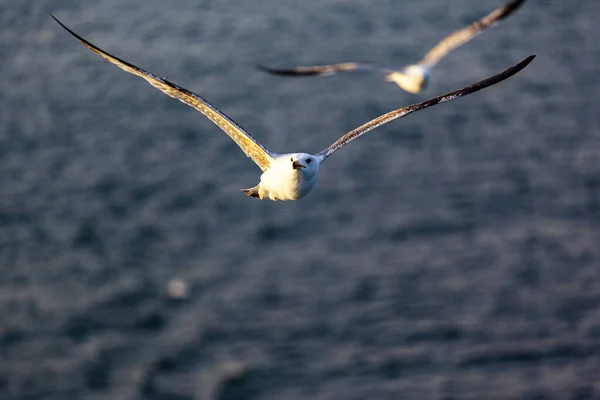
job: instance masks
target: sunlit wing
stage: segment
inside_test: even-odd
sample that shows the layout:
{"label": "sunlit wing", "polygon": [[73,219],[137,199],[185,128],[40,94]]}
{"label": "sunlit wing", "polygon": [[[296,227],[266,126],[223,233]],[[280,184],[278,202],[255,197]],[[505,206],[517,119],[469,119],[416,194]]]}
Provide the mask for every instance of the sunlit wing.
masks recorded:
{"label": "sunlit wing", "polygon": [[516,74],[528,65],[536,56],[532,55],[519,63],[503,72],[481,81],[452,92],[415,104],[392,111],[372,120],[365,124],[347,133],[327,148],[316,155],[326,158],[345,145],[372,130],[391,121],[405,116],[409,114],[438,104],[456,99],[476,92],[487,87],[494,85]]}
{"label": "sunlit wing", "polygon": [[514,0],[495,10],[478,21],[464,28],[454,32],[442,40],[432,49],[431,49],[419,63],[424,65],[433,66],[437,63],[450,52],[456,48],[462,45],[476,36],[486,29],[495,26],[498,22],[511,14],[521,6],[527,0]]}
{"label": "sunlit wing", "polygon": [[379,71],[385,73],[393,72],[387,69],[367,64],[355,63],[351,63],[346,63],[327,65],[305,66],[287,68],[273,68],[262,65],[257,65],[258,69],[274,75],[297,76],[333,75],[342,72],[352,72]]}
{"label": "sunlit wing", "polygon": [[108,61],[116,65],[127,72],[140,77],[144,79],[153,86],[171,97],[175,98],[199,111],[207,117],[232,138],[243,151],[249,157],[264,171],[269,168],[276,154],[271,152],[257,142],[254,138],[235,122],[224,114],[202,97],[165,79],[161,78],[138,67],[114,56],[101,49],[80,36],[67,27],[57,19],[51,15],[54,20],[75,37],[87,47],[101,56]]}

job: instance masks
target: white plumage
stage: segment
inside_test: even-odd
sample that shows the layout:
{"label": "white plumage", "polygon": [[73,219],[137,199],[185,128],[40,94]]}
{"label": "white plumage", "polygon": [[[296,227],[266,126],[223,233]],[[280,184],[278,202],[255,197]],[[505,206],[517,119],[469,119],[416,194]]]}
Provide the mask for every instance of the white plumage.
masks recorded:
{"label": "white plumage", "polygon": [[404,90],[414,94],[419,93],[429,86],[432,68],[443,58],[453,50],[471,40],[485,30],[494,26],[518,9],[526,0],[513,0],[490,13],[484,17],[468,26],[458,30],[445,37],[434,47],[417,63],[409,65],[399,69],[383,67],[370,64],[350,62],[338,64],[307,66],[287,68],[274,68],[258,65],[259,69],[272,74],[290,76],[324,76],[344,72],[377,72],[383,74],[386,81],[395,83]]}
{"label": "white plumage", "polygon": [[86,46],[123,70],[144,79],[156,88],[201,112],[226,133],[259,167],[263,171],[258,186],[241,190],[249,196],[273,200],[297,200],[309,194],[316,181],[321,163],[328,157],[343,146],[375,128],[393,120],[425,108],[470,94],[497,83],[517,73],[530,63],[535,56],[530,56],[518,64],[501,73],[456,91],[386,113],[347,133],[321,152],[315,154],[301,153],[278,154],[269,150],[257,141],[239,125],[200,96],[163,78],[159,77],[104,51],[78,35],[52,16],[59,24]]}

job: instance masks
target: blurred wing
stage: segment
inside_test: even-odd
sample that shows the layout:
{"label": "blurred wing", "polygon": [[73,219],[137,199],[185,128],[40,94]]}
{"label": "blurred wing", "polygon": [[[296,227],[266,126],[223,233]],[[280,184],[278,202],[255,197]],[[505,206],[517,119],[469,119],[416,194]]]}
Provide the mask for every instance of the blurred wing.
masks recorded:
{"label": "blurred wing", "polygon": [[462,45],[476,36],[486,29],[495,26],[498,22],[511,14],[523,4],[526,0],[513,0],[492,12],[478,21],[466,27],[451,34],[442,40],[431,50],[427,53],[420,63],[431,67],[438,63],[443,57],[456,48]]}
{"label": "blurred wing", "polygon": [[134,65],[120,59],[108,53],[89,42],[68,28],[57,19],[51,15],[54,20],[86,46],[110,62],[116,65],[127,72],[138,76],[144,79],[153,86],[171,97],[175,98],[199,111],[207,117],[232,138],[243,151],[249,157],[264,171],[270,167],[275,155],[260,144],[248,133],[234,121],[221,112],[200,96],[165,79],[161,78]]}
{"label": "blurred wing", "polygon": [[289,76],[310,76],[321,75],[323,76],[336,74],[342,72],[354,72],[379,71],[388,73],[393,71],[390,70],[366,64],[354,63],[340,63],[342,64],[322,65],[299,67],[294,67],[287,69],[272,68],[261,65],[257,65],[258,69],[271,74]]}
{"label": "blurred wing", "polygon": [[409,114],[438,104],[456,99],[476,92],[480,90],[498,83],[512,76],[527,66],[534,58],[535,58],[534,54],[514,66],[501,73],[471,85],[450,93],[443,95],[415,104],[389,112],[349,132],[332,144],[326,149],[316,155],[326,158],[345,145],[363,135],[369,131],[398,118],[404,117]]}

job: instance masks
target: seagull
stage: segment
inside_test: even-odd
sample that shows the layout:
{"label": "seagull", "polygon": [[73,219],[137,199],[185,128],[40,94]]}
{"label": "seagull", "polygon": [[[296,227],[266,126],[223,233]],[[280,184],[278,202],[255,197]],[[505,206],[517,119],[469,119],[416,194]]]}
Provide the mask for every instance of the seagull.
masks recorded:
{"label": "seagull", "polygon": [[513,0],[492,12],[481,19],[462,29],[456,31],[444,38],[417,63],[406,66],[400,69],[382,67],[369,64],[351,62],[338,64],[295,67],[285,69],[273,68],[262,65],[257,65],[258,69],[275,75],[294,76],[300,76],[331,75],[342,72],[375,72],[383,74],[386,81],[395,83],[405,91],[415,94],[419,93],[429,86],[431,69],[443,58],[453,50],[469,41],[486,29],[495,26],[498,22],[511,14],[523,4],[526,0]]}
{"label": "seagull", "polygon": [[159,77],[136,66],[112,55],[96,46],[74,32],[52,15],[54,20],[87,47],[109,61],[127,72],[140,77],[156,88],[202,113],[234,140],[247,156],[251,158],[263,172],[258,185],[241,191],[251,197],[274,200],[297,200],[307,195],[315,184],[320,167],[324,160],[345,145],[374,129],[391,121],[417,111],[473,93],[507,79],[525,68],[533,59],[535,55],[530,56],[514,66],[501,73],[456,91],[386,113],[345,134],[325,149],[315,154],[301,152],[280,154],[270,151],[251,136],[248,132],[202,97],[164,78]]}

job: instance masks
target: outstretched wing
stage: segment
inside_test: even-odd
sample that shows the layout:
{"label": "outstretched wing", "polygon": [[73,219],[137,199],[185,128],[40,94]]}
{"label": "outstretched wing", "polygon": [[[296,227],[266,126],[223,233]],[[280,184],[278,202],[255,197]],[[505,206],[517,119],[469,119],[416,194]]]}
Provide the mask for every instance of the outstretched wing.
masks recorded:
{"label": "outstretched wing", "polygon": [[236,143],[245,153],[249,157],[264,171],[268,169],[276,155],[268,150],[260,144],[238,124],[221,112],[202,97],[165,79],[159,77],[108,53],[86,40],[67,27],[52,15],[51,15],[54,20],[75,37],[87,47],[101,56],[105,59],[129,73],[136,75],[144,79],[153,86],[171,97],[175,98],[199,111],[207,117],[233,139]]}
{"label": "outstretched wing", "polygon": [[392,111],[372,120],[365,124],[347,133],[327,148],[316,155],[321,157],[326,158],[345,145],[363,135],[369,131],[398,118],[404,117],[409,114],[438,104],[456,99],[476,92],[480,90],[498,83],[508,78],[517,73],[528,65],[536,56],[532,55],[519,63],[503,72],[481,81],[453,92],[443,95],[415,104]]}
{"label": "outstretched wing", "polygon": [[306,66],[287,68],[289,69],[283,69],[267,67],[263,65],[257,65],[258,69],[271,74],[289,76],[310,76],[321,75],[323,76],[336,74],[342,72],[362,72],[379,71],[385,73],[393,72],[392,70],[371,65],[351,62],[352,63],[346,63],[327,65]]}
{"label": "outstretched wing", "polygon": [[478,21],[464,28],[454,32],[442,40],[432,49],[426,54],[419,64],[424,64],[431,67],[436,64],[451,51],[467,42],[479,34],[486,29],[495,26],[498,22],[511,14],[521,6],[527,0],[514,0],[495,10]]}

